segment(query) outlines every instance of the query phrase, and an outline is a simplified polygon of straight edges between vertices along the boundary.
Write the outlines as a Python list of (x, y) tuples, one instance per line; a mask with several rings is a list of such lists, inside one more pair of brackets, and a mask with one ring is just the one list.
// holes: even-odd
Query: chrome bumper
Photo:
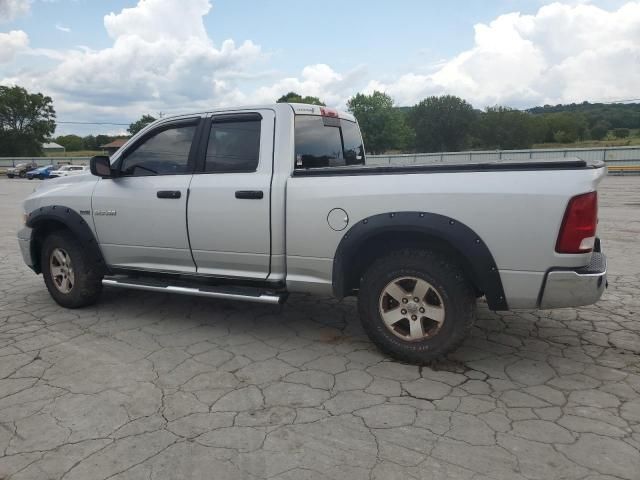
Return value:
[(551, 270), (547, 275), (540, 297), (539, 308), (546, 309), (583, 306), (595, 303), (599, 300), (607, 286), (607, 263), (605, 255), (600, 252), (594, 252), (590, 264), (584, 267), (573, 270)]
[(34, 266), (35, 264), (32, 257), (31, 250), (31, 243), (32, 229), (27, 227), (23, 227), (18, 233), (18, 241), (22, 256), (25, 263), (28, 266), (33, 270), (35, 270)]

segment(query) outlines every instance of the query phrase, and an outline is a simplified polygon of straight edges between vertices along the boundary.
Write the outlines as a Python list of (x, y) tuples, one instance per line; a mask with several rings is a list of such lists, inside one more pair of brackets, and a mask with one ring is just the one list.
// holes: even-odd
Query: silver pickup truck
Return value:
[(25, 225), (18, 236), (25, 263), (42, 276), (51, 295), (63, 307), (76, 308), (95, 303), (103, 286), (128, 288), (278, 304), (291, 292), (307, 292), (341, 298), (357, 294), (362, 325), (373, 341), (384, 351), (402, 360), (422, 364), (446, 353), (458, 345), (474, 323), (477, 298), (484, 297), (491, 310), (550, 308), (586, 305), (598, 301), (606, 286), (606, 262), (597, 236), (597, 185), (606, 174), (605, 164), (565, 158), (558, 161), (401, 166), (368, 166), (358, 124), (353, 116), (324, 107), (296, 104), (278, 104), (266, 106), (226, 109), (162, 119), (137, 134), (112, 157), (94, 157), (91, 161), (91, 174), (55, 179), (39, 187), (24, 203)]

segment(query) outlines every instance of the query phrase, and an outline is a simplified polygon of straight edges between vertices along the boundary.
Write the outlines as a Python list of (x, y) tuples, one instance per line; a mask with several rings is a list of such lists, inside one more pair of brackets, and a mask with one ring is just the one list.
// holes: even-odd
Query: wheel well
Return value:
[(367, 268), (377, 259), (393, 251), (409, 248), (430, 249), (438, 252), (446, 256), (451, 260), (459, 265), (466, 277), (472, 284), (477, 296), (482, 296), (483, 292), (479, 288), (471, 263), (462, 253), (445, 240), (436, 236), (417, 231), (401, 231), (383, 232), (369, 238), (360, 245), (354, 255), (347, 259), (343, 266), (344, 278), (343, 291), (345, 296), (352, 295), (359, 289), (360, 282)]
[(41, 273), (41, 254), (43, 242), (47, 236), (54, 232), (65, 230), (65, 231), (72, 232), (63, 222), (51, 219), (44, 219), (37, 223), (33, 228), (32, 239), (30, 248), (33, 262), (34, 262), (34, 269), (36, 273)]

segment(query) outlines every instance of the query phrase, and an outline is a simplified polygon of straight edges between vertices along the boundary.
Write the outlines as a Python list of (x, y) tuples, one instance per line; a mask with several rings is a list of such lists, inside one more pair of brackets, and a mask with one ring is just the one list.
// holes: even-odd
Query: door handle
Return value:
[(234, 196), (238, 199), (261, 199), (265, 196), (264, 195), (263, 191), (262, 191), (256, 190), (258, 191), (236, 191)]
[(164, 199), (180, 199), (181, 197), (181, 191), (158, 191), (157, 194), (157, 198)]

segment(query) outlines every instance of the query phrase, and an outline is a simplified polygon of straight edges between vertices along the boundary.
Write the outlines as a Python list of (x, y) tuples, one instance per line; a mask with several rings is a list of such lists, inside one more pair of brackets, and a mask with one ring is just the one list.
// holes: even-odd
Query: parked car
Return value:
[(26, 162), (24, 163), (20, 163), (13, 167), (8, 168), (6, 171), (8, 178), (12, 178), (17, 177), (24, 178), (29, 170), (37, 169), (37, 164), (34, 162)]
[(32, 180), (35, 178), (42, 180), (47, 179), (45, 178), (50, 178), (50, 174), (56, 167), (52, 165), (48, 165), (31, 170), (26, 173), (26, 177), (30, 180)]
[(597, 237), (597, 186), (606, 174), (604, 162), (562, 158), (556, 161), (396, 166), (367, 166), (359, 126), (352, 115), (313, 105), (278, 104), (262, 107), (225, 110), (161, 119), (138, 133), (112, 157), (93, 157), (90, 175), (61, 178), (40, 187), (24, 202), (25, 225), (18, 236), (24, 260), (36, 273), (42, 273), (51, 296), (63, 307), (76, 308), (97, 302), (103, 285), (161, 292), (277, 304), (296, 292), (343, 297), (357, 295), (361, 321), (370, 338), (384, 351), (406, 362), (425, 363), (448, 353), (462, 341), (476, 319), (476, 299), (483, 296), (491, 310), (573, 307), (597, 302), (606, 287), (606, 260)]
[(76, 175), (89, 172), (89, 167), (80, 165), (65, 165), (53, 170), (49, 173), (49, 177), (52, 178)]

